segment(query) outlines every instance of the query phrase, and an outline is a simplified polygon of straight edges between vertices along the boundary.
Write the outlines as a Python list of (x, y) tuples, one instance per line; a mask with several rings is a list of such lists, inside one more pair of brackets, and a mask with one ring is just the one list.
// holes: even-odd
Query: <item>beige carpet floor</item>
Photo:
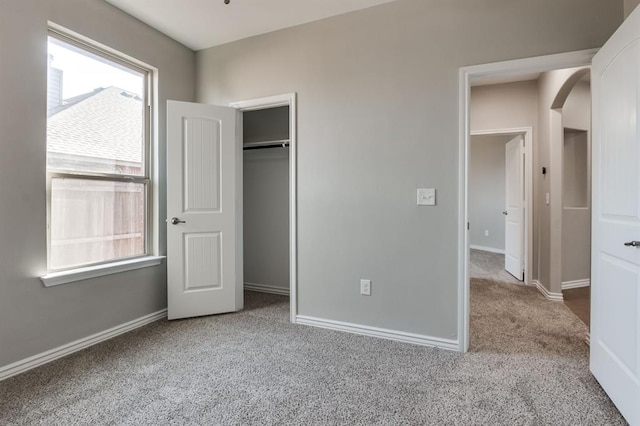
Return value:
[[(480, 250), (470, 249), (470, 277), (488, 280), (496, 282), (522, 285), (523, 283), (505, 271), (505, 260), (504, 255)], [(569, 290), (563, 290), (564, 301), (571, 311), (589, 327), (590, 323), (590, 287), (583, 287)]]
[(288, 322), (288, 301), (286, 297), (246, 292), (246, 309), (240, 313), (174, 321), (159, 321), (0, 383), (0, 425), (408, 425), (621, 425), (625, 422), (588, 371), (588, 349), (584, 342), (585, 326), (563, 304), (548, 302), (532, 288), (475, 279), (472, 284), (471, 352), (465, 354), (292, 324)]
[(506, 271), (505, 270), (505, 258), (504, 254), (493, 253), (479, 250), (471, 249), (470, 252), (470, 269), (469, 273), (471, 278), (478, 278), (492, 280), (497, 282), (517, 284), (524, 284)]

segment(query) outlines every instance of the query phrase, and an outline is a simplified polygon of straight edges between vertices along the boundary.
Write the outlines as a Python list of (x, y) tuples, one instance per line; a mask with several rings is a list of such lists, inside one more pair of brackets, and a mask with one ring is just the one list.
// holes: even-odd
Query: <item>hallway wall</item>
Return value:
[(469, 240), (472, 248), (485, 248), (503, 252), (505, 248), (505, 221), (502, 212), (505, 208), (505, 144), (514, 136), (496, 135), (472, 135), (470, 139), (469, 168), (469, 217), (470, 227)]
[[(558, 94), (568, 80), (576, 77), (578, 71), (585, 69), (584, 67), (559, 70), (542, 73), (539, 80), (539, 122), (540, 130), (537, 162), (534, 166), (535, 171), (545, 166), (548, 170), (546, 175), (537, 173), (534, 177), (538, 184), (538, 192), (534, 195), (539, 208), (535, 210), (539, 217), (538, 238), (538, 282), (552, 293), (560, 294), (562, 279), (562, 221), (563, 209), (562, 188), (563, 178), (562, 174), (563, 148), (562, 115), (561, 111), (553, 108)], [(568, 124), (580, 124), (571, 122), (571, 111), (567, 113)], [(549, 204), (546, 203), (546, 194), (549, 194)]]
[(629, 16), (640, 3), (640, 0), (624, 0), (624, 14), (625, 18)]
[[(563, 189), (562, 236), (562, 266), (561, 279), (562, 283), (588, 280), (591, 274), (591, 210), (590, 205), (591, 149), (591, 94), (590, 85), (587, 81), (581, 80), (574, 87), (570, 93), (562, 110), (563, 127), (586, 132), (582, 133), (565, 134), (563, 156)], [(569, 192), (572, 179), (579, 180), (580, 192), (584, 191), (584, 195), (574, 198)], [(577, 176), (568, 175), (573, 171)]]
[[(522, 127), (531, 127), (532, 131), (534, 164), (538, 154), (537, 150), (539, 129), (538, 125), (538, 81), (534, 80), (527, 81), (471, 87), (470, 102), (470, 132)], [(534, 231), (533, 240), (533, 254), (532, 277), (535, 281), (538, 277), (538, 252), (536, 248), (538, 243), (538, 235)], [(533, 218), (535, 231), (538, 225), (538, 216), (534, 210)], [(537, 189), (537, 180), (534, 178), (534, 197)]]

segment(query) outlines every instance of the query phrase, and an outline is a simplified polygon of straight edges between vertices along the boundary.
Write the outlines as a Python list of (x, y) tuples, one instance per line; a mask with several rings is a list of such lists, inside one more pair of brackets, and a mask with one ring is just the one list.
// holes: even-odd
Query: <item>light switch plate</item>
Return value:
[(433, 188), (417, 188), (417, 205), (432, 206), (436, 206), (436, 190)]

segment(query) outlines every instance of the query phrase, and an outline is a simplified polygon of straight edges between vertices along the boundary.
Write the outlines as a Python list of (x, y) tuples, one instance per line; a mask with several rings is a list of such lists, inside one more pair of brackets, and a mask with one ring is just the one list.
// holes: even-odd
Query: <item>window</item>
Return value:
[(149, 175), (150, 103), (149, 87), (150, 71), (117, 56), (52, 30), (48, 39), (47, 134), (47, 191), (48, 271), (54, 272), (148, 255), (149, 247), (149, 196), (151, 192)]

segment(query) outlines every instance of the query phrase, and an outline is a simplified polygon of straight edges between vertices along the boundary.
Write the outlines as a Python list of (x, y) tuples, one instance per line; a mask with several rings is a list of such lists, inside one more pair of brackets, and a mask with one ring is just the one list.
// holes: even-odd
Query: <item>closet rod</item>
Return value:
[(289, 147), (289, 140), (283, 140), (281, 141), (274, 141), (266, 142), (250, 143), (244, 144), (243, 149), (245, 150), (266, 149), (270, 148)]

